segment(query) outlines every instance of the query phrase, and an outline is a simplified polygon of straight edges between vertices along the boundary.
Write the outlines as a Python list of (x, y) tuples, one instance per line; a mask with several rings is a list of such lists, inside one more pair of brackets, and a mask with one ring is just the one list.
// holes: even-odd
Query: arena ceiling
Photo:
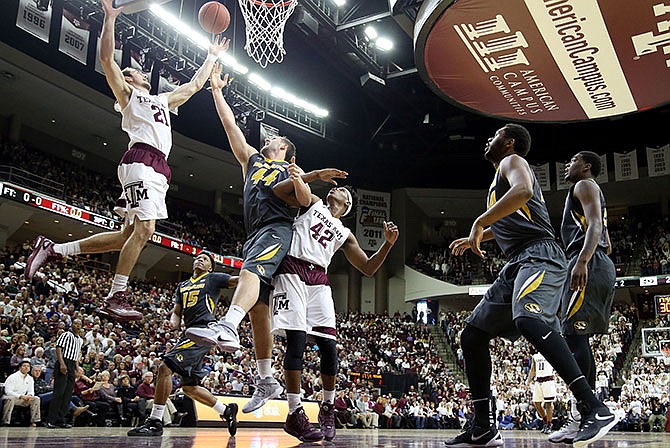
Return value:
[[(430, 188), (486, 188), (492, 172), (489, 164), (481, 159), (486, 138), (505, 122), (461, 110), (437, 97), (423, 82), (415, 71), (411, 18), (422, 1), (397, 1), (404, 9), (399, 14), (392, 14), (387, 0), (347, 0), (340, 15), (347, 18), (339, 29), (328, 24), (314, 12), (314, 7), (333, 0), (302, 0), (303, 6), (289, 21), (285, 35), (286, 56), (284, 63), (272, 65), (262, 72), (267, 79), (281, 83), (294, 92), (329, 110), (327, 139), (316, 138), (282, 123), (273, 123), (297, 143), (300, 164), (307, 169), (329, 165), (348, 170), (354, 186), (386, 190), (403, 187)], [(19, 38), (0, 34), (6, 45), (0, 43), (0, 70), (15, 74), (14, 78), (0, 78), (0, 115), (19, 113), (29, 126), (115, 161), (127, 142), (119, 128), (119, 116), (111, 111), (112, 101), (107, 87), (97, 74), (82, 74), (80, 78), (87, 86), (62, 73), (64, 64), (46, 59), (44, 64), (26, 56), (36, 45), (29, 36)], [(565, 160), (578, 149), (591, 149), (601, 153), (628, 150), (669, 143), (665, 126), (670, 108), (666, 107), (632, 116), (575, 124), (528, 124), (534, 141), (529, 159), (534, 162)], [(176, 147), (171, 157), (176, 183), (193, 184), (208, 190), (232, 188), (232, 192), (239, 193), (241, 184), (239, 169), (230, 152), (207, 92), (202, 92), (184, 107), (174, 125), (180, 135), (175, 138)], [(377, 55), (376, 65), (365, 61), (351, 44), (352, 35), (362, 36), (367, 25), (373, 25), (380, 35), (388, 36), (394, 43), (393, 51)], [(227, 35), (233, 39), (232, 54), (251, 68), (253, 62), (245, 58), (243, 20), (233, 0), (224, 0), (235, 17)], [(164, 6), (182, 14), (183, 21), (194, 24), (198, 8), (205, 0), (174, 0)], [(361, 77), (380, 68), (386, 85), (370, 80), (362, 84)], [(14, 25), (5, 16), (4, 32)], [(428, 215), (440, 214), (438, 207)]]

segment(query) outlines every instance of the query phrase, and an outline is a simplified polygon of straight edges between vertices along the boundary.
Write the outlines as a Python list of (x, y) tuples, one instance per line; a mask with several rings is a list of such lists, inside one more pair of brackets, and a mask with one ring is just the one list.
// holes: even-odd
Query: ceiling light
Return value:
[(31, 223), (29, 221), (25, 221), (24, 224), (26, 224), (26, 225)]
[(365, 35), (371, 40), (375, 40), (376, 38), (377, 40), (378, 34), (375, 28), (371, 26), (367, 26), (365, 29)]
[(107, 146), (109, 144), (107, 142), (103, 142), (103, 146)]
[(446, 213), (443, 211), (441, 211), (440, 214), (443, 215)]
[(180, 265), (178, 263), (174, 266), (179, 267)]
[(68, 233), (68, 236), (71, 237), (74, 235), (72, 233)]
[(256, 85), (263, 90), (268, 91), (270, 91), (272, 87), (270, 83), (259, 75), (255, 73), (250, 73), (248, 77), (250, 82)]
[(345, 5), (345, 0), (332, 0), (332, 1), (336, 6), (341, 7)]
[(176, 256), (176, 260), (177, 258), (179, 261), (180, 257), (181, 256)]
[(54, 223), (59, 223), (59, 220), (54, 220)]
[(56, 123), (56, 121), (57, 120), (53, 119), (52, 118), (51, 123)]
[(379, 37), (376, 41), (375, 43), (377, 47), (378, 48), (383, 51), (390, 51), (393, 47), (394, 45), (392, 41), (387, 38), (383, 37)]
[(91, 234), (94, 232), (92, 230), (88, 230), (88, 233)]
[(234, 188), (232, 184), (231, 186), (230, 184), (229, 189), (233, 189)]
[(194, 173), (189, 173), (189, 177), (194, 177)]

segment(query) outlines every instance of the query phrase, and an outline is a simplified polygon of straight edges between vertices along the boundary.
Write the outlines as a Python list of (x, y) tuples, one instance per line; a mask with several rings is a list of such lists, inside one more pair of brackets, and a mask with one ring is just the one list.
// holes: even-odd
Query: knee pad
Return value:
[(302, 371), (302, 363), (306, 342), (306, 332), (302, 331), (286, 330), (286, 351), (283, 364), (285, 370)]
[(336, 345), (336, 341), (328, 338), (319, 337), (315, 339), (319, 348), (321, 361), (321, 373), (330, 376), (336, 376), (338, 369), (338, 361)]

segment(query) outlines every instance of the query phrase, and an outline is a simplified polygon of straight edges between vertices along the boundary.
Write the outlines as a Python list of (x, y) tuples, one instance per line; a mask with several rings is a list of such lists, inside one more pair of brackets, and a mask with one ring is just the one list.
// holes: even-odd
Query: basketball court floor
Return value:
[[(443, 440), (456, 434), (456, 431), (439, 430), (341, 430), (334, 441), (315, 444), (303, 443), (286, 434), (280, 429), (240, 429), (234, 438), (229, 437), (227, 431), (222, 428), (167, 428), (162, 438), (128, 438), (126, 434), (127, 428), (94, 428), (90, 427), (67, 430), (18, 428), (0, 428), (0, 448), (118, 448), (122, 447), (157, 448), (272, 448), (317, 446), (336, 447), (397, 447), (401, 448), (408, 447), (418, 448), (443, 447)], [(670, 446), (670, 433), (613, 433), (590, 446), (595, 448), (632, 447), (658, 448)], [(548, 443), (545, 436), (538, 432), (506, 431), (503, 435), (506, 447), (530, 448), (552, 446), (559, 446)]]

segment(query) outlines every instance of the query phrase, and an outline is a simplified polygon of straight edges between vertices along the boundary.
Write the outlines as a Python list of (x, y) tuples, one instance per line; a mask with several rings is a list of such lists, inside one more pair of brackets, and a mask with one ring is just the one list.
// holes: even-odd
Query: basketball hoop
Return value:
[(282, 62), (285, 54), (283, 37), (285, 24), (297, 5), (297, 0), (238, 0), (245, 21), (246, 37), (245, 49), (250, 57), (256, 61), (264, 69), (269, 64)]

